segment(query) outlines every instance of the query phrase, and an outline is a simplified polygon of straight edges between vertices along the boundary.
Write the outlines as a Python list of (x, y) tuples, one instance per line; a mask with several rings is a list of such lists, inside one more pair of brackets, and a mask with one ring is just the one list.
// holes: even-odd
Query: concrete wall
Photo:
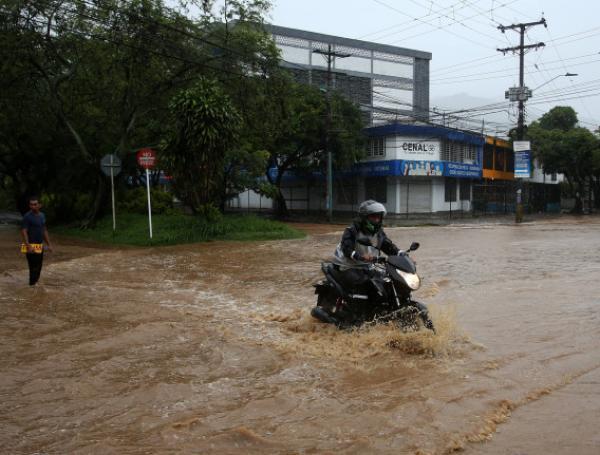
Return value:
[(544, 174), (542, 168), (538, 164), (537, 160), (534, 160), (533, 165), (533, 170), (531, 179), (526, 179), (526, 181), (537, 183), (552, 184), (556, 184), (560, 183), (564, 181), (564, 174), (556, 174), (556, 180), (552, 180), (552, 174)]
[(273, 208), (273, 201), (266, 197), (262, 196), (258, 194), (253, 191), (249, 190), (241, 194), (229, 201), (228, 206), (230, 208), (245, 209), (249, 208), (255, 210), (264, 209), (268, 210)]

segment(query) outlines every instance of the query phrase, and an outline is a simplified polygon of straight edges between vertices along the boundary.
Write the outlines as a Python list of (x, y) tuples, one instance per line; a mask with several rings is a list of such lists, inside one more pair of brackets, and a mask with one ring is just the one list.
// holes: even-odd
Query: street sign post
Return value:
[(524, 209), (523, 205), (522, 182), (522, 178), (530, 178), (531, 168), (531, 146), (530, 141), (521, 141), (513, 141), (514, 159), (514, 176), (518, 183), (518, 188), (516, 200), (515, 221), (518, 223), (522, 222)]
[(151, 148), (145, 148), (138, 151), (136, 155), (137, 161), (140, 166), (145, 169), (146, 173), (146, 182), (147, 190), (148, 208), (149, 226), (149, 230), (150, 240), (153, 236), (151, 210), (150, 185), (150, 181), (149, 170), (155, 166), (156, 160), (156, 153)]
[(112, 205), (113, 227), (113, 233), (116, 229), (115, 199), (114, 186), (114, 177), (120, 173), (121, 169), (121, 161), (117, 155), (111, 154), (107, 154), (102, 158), (101, 163), (101, 168), (104, 174), (110, 177), (111, 181), (111, 197)]

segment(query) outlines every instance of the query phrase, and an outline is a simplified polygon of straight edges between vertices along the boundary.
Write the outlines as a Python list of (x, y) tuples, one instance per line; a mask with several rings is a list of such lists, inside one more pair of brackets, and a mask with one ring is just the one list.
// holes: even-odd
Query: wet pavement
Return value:
[(5, 454), (270, 453), (381, 453), (444, 454), (458, 452), (478, 454), (599, 454), (600, 405), (600, 219), (563, 217), (522, 224), (457, 224), (449, 226), (389, 228), (388, 235), (403, 248), (418, 240), (422, 246), (414, 255), (425, 284), (415, 296), (429, 306), (439, 333), (402, 333), (385, 325), (353, 333), (341, 332), (310, 319), (309, 312), (314, 300), (311, 284), (320, 278), (319, 262), (331, 254), (344, 226), (301, 225), (310, 234), (306, 239), (269, 242), (218, 242), (157, 248), (113, 248), (56, 238), (54, 254), (47, 254), (40, 287), (29, 289), (24, 260), (18, 252), (18, 233), (15, 227), (0, 227), (0, 353), (3, 363), (0, 379), (0, 446)]

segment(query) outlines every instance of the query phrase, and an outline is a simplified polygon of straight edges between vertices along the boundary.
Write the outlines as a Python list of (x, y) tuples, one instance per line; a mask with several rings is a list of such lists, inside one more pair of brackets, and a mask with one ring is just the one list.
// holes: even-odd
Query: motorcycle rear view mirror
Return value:
[(409, 251), (413, 251), (417, 250), (420, 246), (420, 243), (418, 242), (413, 242), (410, 247), (409, 250)]

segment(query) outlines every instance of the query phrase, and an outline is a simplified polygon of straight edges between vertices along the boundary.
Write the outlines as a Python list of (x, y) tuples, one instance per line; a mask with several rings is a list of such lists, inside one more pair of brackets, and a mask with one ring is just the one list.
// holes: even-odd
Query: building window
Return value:
[(477, 159), (477, 147), (473, 144), (465, 144), (463, 162), (472, 164), (476, 163)]
[(387, 181), (385, 177), (369, 177), (365, 179), (365, 195), (366, 199), (373, 199), (379, 202), (383, 203), (387, 203)]
[(368, 142), (367, 149), (367, 157), (385, 157), (385, 137), (371, 137)]
[(506, 172), (514, 173), (514, 152), (511, 150), (507, 150), (505, 155), (506, 159)]
[(505, 171), (505, 151), (503, 150), (496, 150), (495, 170), (501, 171)]
[(441, 157), (442, 161), (447, 161), (474, 164), (477, 160), (477, 147), (473, 144), (448, 140), (444, 140), (442, 146), (442, 150)]
[(456, 179), (452, 178), (446, 178), (445, 181), (445, 202), (455, 202), (456, 200), (456, 192), (457, 188), (456, 183)]
[(460, 200), (463, 201), (468, 201), (472, 198), (470, 196), (471, 194), (471, 181), (467, 179), (461, 179), (460, 182)]
[(557, 180), (557, 173), (552, 173), (551, 176), (551, 181), (556, 182)]
[(483, 168), (488, 169), (493, 169), (493, 154), (494, 150), (493, 146), (489, 144), (485, 144), (484, 148), (483, 161)]

